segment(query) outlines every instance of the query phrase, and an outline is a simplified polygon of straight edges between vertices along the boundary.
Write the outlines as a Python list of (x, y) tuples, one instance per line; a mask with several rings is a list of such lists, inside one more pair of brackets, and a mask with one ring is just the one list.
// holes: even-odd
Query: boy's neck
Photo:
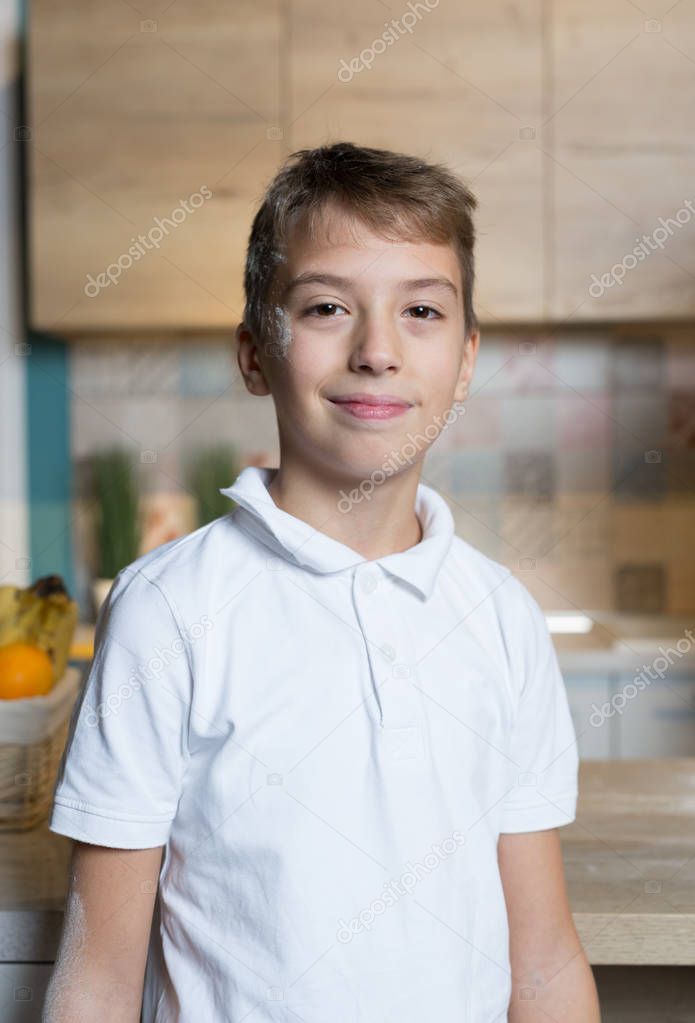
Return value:
[(367, 560), (373, 560), (408, 549), (421, 541), (423, 530), (415, 512), (415, 501), (421, 468), (416, 465), (373, 486), (362, 488), (360, 480), (353, 481), (321, 474), (305, 463), (288, 463), (285, 458), (268, 485), (268, 490), (276, 506), (360, 554)]

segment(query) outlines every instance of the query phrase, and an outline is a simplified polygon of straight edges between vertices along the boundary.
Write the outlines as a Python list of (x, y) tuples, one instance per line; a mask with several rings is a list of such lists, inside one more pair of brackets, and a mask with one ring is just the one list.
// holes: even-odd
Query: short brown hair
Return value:
[(244, 278), (245, 299), (244, 322), (258, 340), (275, 341), (277, 318), (271, 293), (289, 230), (300, 215), (307, 214), (309, 232), (313, 234), (318, 216), (328, 201), (333, 201), (356, 217), (377, 234), (395, 240), (421, 240), (452, 244), (457, 252), (463, 281), (463, 304), (466, 339), (478, 325), (473, 305), (475, 231), (471, 217), (478, 201), (465, 184), (443, 165), (430, 163), (410, 155), (337, 141), (330, 145), (296, 151), (289, 156), (268, 187), (252, 223), (247, 250)]

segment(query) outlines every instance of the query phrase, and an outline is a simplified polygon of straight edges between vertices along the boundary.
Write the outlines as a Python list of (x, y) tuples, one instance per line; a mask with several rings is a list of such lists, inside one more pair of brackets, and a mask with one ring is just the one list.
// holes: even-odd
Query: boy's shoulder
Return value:
[(465, 592), (466, 623), (493, 657), (499, 656), (504, 667), (504, 672), (513, 693), (517, 695), (523, 679), (547, 671), (548, 662), (552, 660), (554, 648), (543, 609), (526, 584), (508, 567), (488, 556), (455, 534), (452, 543), (452, 566), (461, 590)]
[(542, 642), (547, 630), (546, 616), (538, 601), (527, 586), (512, 569), (484, 553), (455, 533), (451, 547), (450, 571), (463, 594), (469, 622), (487, 635), (494, 634), (508, 652), (518, 652), (530, 643)]
[(454, 533), (452, 539), (451, 554), (455, 562), (463, 566), (468, 573), (486, 582), (501, 581), (511, 574), (511, 570), (501, 563), (492, 558), (463, 538), (458, 533)]
[(236, 518), (233, 510), (201, 526), (189, 533), (164, 543), (142, 554), (122, 568), (115, 579), (114, 598), (123, 597), (128, 590), (133, 598), (158, 591), (167, 603), (188, 613), (200, 606), (200, 602), (221, 587), (232, 589), (254, 565), (253, 552), (255, 546), (246, 533), (236, 525)]
[(497, 606), (503, 604), (518, 607), (520, 603), (534, 599), (527, 588), (510, 568), (486, 554), (454, 532), (451, 547), (451, 564), (459, 579), (462, 587), (474, 592), (477, 597), (489, 596)]

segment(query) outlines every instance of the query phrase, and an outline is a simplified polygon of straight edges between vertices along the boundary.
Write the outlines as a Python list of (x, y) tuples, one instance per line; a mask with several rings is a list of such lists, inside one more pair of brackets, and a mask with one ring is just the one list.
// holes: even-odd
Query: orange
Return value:
[(0, 699), (16, 699), (46, 694), (51, 688), (53, 681), (53, 667), (51, 659), (43, 649), (27, 643), (15, 642), (0, 647)]

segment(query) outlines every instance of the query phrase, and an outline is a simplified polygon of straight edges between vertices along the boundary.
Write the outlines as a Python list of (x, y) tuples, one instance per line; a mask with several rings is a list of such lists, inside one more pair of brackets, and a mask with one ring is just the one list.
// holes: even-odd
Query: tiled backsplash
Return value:
[[(614, 329), (559, 332), (482, 332), (478, 361), (464, 414), (444, 430), (427, 456), (422, 479), (448, 497), (460, 536), (519, 574), (544, 607), (684, 614), (695, 610), (695, 332), (674, 328), (649, 332)], [(72, 446), (77, 465), (76, 524), (76, 578), (84, 601), (91, 575), (92, 542), (80, 467), (86, 457), (100, 448), (121, 444), (138, 456), (149, 524), (143, 547), (147, 549), (193, 527), (191, 499), (184, 486), (182, 459), (191, 450), (225, 440), (237, 446), (242, 464), (278, 464), (278, 443), (272, 399), (249, 396), (241, 380), (231, 340), (186, 338), (149, 340), (131, 337), (125, 340), (79, 340), (71, 342)]]

